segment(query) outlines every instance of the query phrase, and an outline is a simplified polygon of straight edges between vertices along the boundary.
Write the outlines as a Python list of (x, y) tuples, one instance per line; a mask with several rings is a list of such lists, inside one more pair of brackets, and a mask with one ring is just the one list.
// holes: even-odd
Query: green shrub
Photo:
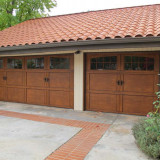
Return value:
[[(135, 124), (133, 128), (132, 127), (133, 134), (140, 149), (151, 157), (158, 159), (160, 159), (160, 91), (158, 92), (156, 92), (157, 98), (157, 100), (153, 102), (154, 107), (154, 111), (148, 113), (146, 118), (142, 119), (136, 124)], [(160, 84), (157, 85), (160, 86)]]
[(149, 118), (145, 118), (141, 120), (136, 124), (134, 126), (132, 130), (133, 130), (133, 134), (135, 138), (138, 145), (142, 151), (143, 151), (151, 157), (155, 158), (160, 159), (160, 118), (151, 117)]

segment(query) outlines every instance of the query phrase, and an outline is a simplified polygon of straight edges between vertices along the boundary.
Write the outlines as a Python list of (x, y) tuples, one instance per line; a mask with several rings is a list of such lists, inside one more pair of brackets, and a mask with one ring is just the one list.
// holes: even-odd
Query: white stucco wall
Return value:
[(84, 53), (82, 52), (79, 54), (74, 54), (74, 110), (81, 111), (83, 111), (84, 107)]

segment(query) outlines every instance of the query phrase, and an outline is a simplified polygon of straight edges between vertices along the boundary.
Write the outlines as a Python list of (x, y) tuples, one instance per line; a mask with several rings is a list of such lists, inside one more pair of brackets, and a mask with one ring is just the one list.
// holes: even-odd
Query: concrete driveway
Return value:
[(68, 160), (120, 160), (147, 160), (151, 159), (147, 157), (138, 149), (131, 131), (132, 126), (138, 119), (143, 117), (138, 116), (124, 115), (108, 113), (88, 112), (90, 111), (80, 112), (74, 111), (70, 109), (64, 109), (51, 107), (5, 102), (0, 102), (0, 160), (59, 160), (63, 159)]

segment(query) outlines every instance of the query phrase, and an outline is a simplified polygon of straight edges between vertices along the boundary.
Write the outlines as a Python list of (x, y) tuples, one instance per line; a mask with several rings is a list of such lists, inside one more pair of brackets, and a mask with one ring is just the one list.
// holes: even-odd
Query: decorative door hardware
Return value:
[(119, 81), (118, 79), (117, 84), (120, 85), (120, 80)]
[(124, 83), (124, 81), (120, 80), (118, 80), (117, 83), (117, 85), (123, 85)]
[(7, 77), (5, 76), (3, 76), (3, 80), (7, 80)]
[(45, 77), (44, 80), (45, 82), (49, 82), (49, 78)]
[(125, 84), (124, 83), (124, 81), (121, 81), (121, 85)]

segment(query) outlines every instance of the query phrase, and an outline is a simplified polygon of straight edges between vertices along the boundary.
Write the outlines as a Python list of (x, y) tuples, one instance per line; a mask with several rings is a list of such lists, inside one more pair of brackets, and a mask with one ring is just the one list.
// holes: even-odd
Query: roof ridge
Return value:
[(149, 5), (145, 5), (133, 6), (127, 7), (113, 8), (107, 9), (95, 10), (80, 12), (71, 13), (65, 14), (56, 15), (45, 17), (35, 18), (27, 20), (27, 21), (32, 20), (41, 19), (45, 18), (43, 19), (48, 18), (58, 17), (65, 16), (74, 15), (78, 14), (82, 14), (94, 12), (98, 12), (102, 11), (113, 10), (124, 9), (131, 8), (146, 7), (151, 6), (160, 5), (160, 4), (147, 4)]

